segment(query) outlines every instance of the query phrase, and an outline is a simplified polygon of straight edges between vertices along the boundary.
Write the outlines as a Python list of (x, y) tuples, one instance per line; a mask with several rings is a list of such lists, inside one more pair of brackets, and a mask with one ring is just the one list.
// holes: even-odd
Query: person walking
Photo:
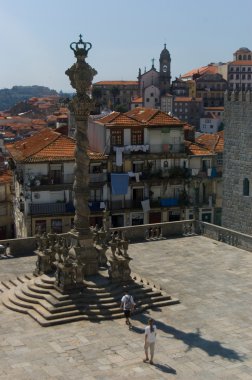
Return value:
[(125, 322), (131, 329), (132, 325), (129, 318), (131, 317), (131, 312), (134, 308), (135, 307), (135, 303), (133, 297), (127, 292), (129, 291), (125, 291), (125, 293), (121, 300), (121, 308), (123, 309), (125, 317)]
[[(153, 319), (151, 317), (148, 322), (148, 326), (145, 327), (145, 340), (144, 347), (146, 358), (142, 361), (147, 362), (148, 362), (153, 365), (154, 364), (153, 362), (155, 346), (156, 338), (156, 329), (157, 329)], [(150, 362), (149, 359), (149, 349), (150, 351)]]

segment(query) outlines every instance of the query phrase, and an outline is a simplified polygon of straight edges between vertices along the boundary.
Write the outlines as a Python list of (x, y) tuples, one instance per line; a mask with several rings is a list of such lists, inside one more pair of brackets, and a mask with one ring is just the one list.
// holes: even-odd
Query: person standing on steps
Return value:
[[(151, 317), (148, 322), (148, 326), (145, 327), (145, 340), (144, 347), (146, 358), (142, 361), (147, 362), (148, 362), (153, 365), (154, 364), (153, 362), (155, 346), (156, 338), (156, 329), (157, 329), (153, 319)], [(149, 349), (150, 351), (150, 362), (149, 359)]]
[(132, 325), (129, 319), (131, 316), (131, 311), (134, 310), (135, 306), (135, 303), (133, 297), (129, 294), (127, 290), (126, 290), (124, 295), (121, 300), (121, 308), (123, 309), (124, 313), (126, 319), (125, 322), (131, 329)]

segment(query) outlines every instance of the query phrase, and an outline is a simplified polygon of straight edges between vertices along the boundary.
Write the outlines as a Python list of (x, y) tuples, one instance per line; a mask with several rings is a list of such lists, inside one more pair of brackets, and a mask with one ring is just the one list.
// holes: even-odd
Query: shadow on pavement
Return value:
[[(241, 355), (236, 351), (232, 349), (224, 347), (219, 341), (212, 341), (204, 338), (201, 334), (200, 329), (197, 329), (196, 332), (189, 332), (189, 333), (179, 330), (174, 327), (167, 325), (162, 322), (157, 321), (155, 322), (157, 329), (162, 331), (168, 334), (173, 336), (175, 339), (180, 340), (184, 342), (184, 344), (188, 346), (185, 352), (187, 352), (194, 348), (198, 348), (206, 352), (210, 356), (220, 356), (230, 361), (243, 361), (246, 359), (246, 355)], [(135, 319), (141, 322), (146, 325), (150, 316), (143, 314), (135, 317)]]
[(175, 374), (174, 375), (177, 373), (176, 370), (168, 365), (164, 364), (157, 363), (157, 365), (155, 362), (154, 367), (155, 367), (159, 370), (165, 373)]

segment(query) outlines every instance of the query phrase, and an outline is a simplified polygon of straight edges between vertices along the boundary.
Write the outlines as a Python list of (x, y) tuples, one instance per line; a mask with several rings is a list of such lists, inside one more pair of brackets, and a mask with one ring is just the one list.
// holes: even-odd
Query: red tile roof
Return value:
[(100, 123), (104, 124), (108, 123), (112, 121), (119, 115), (120, 115), (120, 112), (116, 112), (114, 111), (108, 115), (105, 116), (99, 119), (98, 118), (98, 122), (102, 122)]
[(93, 84), (95, 85), (99, 85), (122, 86), (122, 85), (125, 86), (131, 86), (133, 85), (138, 86), (138, 81), (100, 81)]
[(192, 70), (182, 75), (181, 78), (185, 78), (184, 79), (188, 77), (192, 77), (193, 75), (198, 74), (202, 75), (207, 73), (210, 74), (214, 74), (218, 73), (218, 67), (216, 66), (211, 65), (207, 65), (207, 66), (200, 67)]
[(209, 151), (206, 147), (195, 142), (185, 141), (185, 143), (186, 153), (190, 155), (198, 156), (207, 155), (212, 155), (213, 153)]
[(131, 102), (132, 103), (142, 103), (143, 102), (143, 98), (141, 97), (136, 97), (138, 98), (133, 98)]
[(236, 60), (238, 61), (233, 61), (228, 64), (231, 65), (237, 65), (248, 66), (246, 65), (251, 66), (252, 64), (252, 60)]
[(196, 138), (196, 142), (207, 148), (210, 151), (214, 153), (222, 153), (224, 148), (224, 132), (222, 131), (214, 134), (203, 134)]
[(12, 144), (7, 144), (6, 147), (11, 155), (15, 161), (22, 162), (33, 162), (48, 161), (69, 160), (73, 160), (74, 158), (75, 141), (73, 139), (56, 132), (48, 128), (46, 128), (30, 137), (19, 141)]
[(212, 155), (218, 153), (223, 153), (224, 145), (224, 132), (222, 131), (214, 134), (203, 134), (196, 138), (195, 142), (185, 141), (186, 151), (188, 154), (193, 155)]
[(98, 122), (104, 124), (108, 127), (150, 127), (173, 126), (178, 126), (182, 127), (185, 123), (176, 118), (169, 115), (168, 114), (157, 109), (146, 108), (142, 107), (137, 107), (125, 113), (114, 112), (107, 116), (98, 120)]
[(184, 123), (178, 119), (169, 115), (166, 113), (162, 111), (155, 109), (140, 107), (136, 107), (136, 108), (127, 112), (126, 115), (127, 115), (139, 121), (147, 126), (180, 126), (184, 125)]
[[(6, 144), (6, 147), (14, 160), (18, 162), (27, 162), (64, 161), (74, 161), (74, 153), (76, 144), (74, 139), (68, 137), (50, 129), (51, 128), (46, 128), (30, 137), (19, 141), (13, 144)], [(101, 153), (95, 152), (88, 150), (87, 152), (90, 159), (92, 160), (103, 159), (107, 159), (107, 156)]]

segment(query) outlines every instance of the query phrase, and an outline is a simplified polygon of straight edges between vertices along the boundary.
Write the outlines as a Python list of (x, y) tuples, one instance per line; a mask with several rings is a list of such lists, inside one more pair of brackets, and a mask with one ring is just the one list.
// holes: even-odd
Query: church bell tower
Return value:
[(160, 88), (160, 95), (162, 95), (170, 91), (171, 74), (170, 67), (171, 63), (171, 59), (170, 54), (166, 47), (166, 44), (164, 44), (164, 48), (161, 53), (160, 56), (159, 62), (160, 62), (159, 84)]

